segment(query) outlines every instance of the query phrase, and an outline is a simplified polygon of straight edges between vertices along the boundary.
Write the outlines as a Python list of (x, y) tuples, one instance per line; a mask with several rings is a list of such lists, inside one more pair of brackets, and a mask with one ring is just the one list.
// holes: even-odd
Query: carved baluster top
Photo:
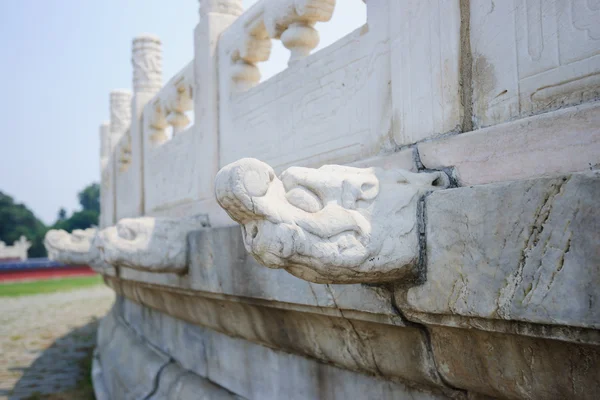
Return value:
[(161, 42), (159, 38), (153, 35), (143, 35), (133, 39), (132, 48), (133, 86), (135, 92), (155, 92), (161, 89), (162, 83), (162, 57)]
[(116, 133), (122, 133), (131, 125), (131, 103), (132, 95), (130, 91), (122, 89), (120, 90), (113, 90), (110, 94), (110, 129), (113, 135)]

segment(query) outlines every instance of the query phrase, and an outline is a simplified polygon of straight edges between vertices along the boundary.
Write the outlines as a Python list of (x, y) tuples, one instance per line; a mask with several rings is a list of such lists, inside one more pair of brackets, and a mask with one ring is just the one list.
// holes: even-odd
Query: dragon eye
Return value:
[(286, 197), (290, 204), (307, 212), (313, 213), (317, 212), (323, 208), (323, 206), (319, 198), (311, 191), (305, 188), (301, 187), (296, 187), (286, 193)]
[(129, 227), (124, 225), (125, 224), (117, 224), (117, 228), (118, 236), (124, 239), (129, 240), (134, 240), (137, 236), (135, 232)]
[(270, 184), (272, 180), (271, 175), (268, 173), (271, 171), (257, 170), (252, 170), (247, 172), (244, 176), (243, 180), (244, 186), (249, 196), (256, 197), (261, 197), (265, 195), (268, 190)]

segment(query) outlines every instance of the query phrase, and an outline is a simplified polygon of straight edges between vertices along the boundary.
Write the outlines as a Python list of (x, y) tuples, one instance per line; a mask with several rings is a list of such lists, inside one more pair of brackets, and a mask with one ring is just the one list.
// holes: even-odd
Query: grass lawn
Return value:
[(50, 279), (27, 282), (7, 283), (0, 284), (0, 297), (12, 297), (37, 294), (71, 290), (89, 286), (97, 285), (103, 283), (101, 275), (95, 275), (93, 276), (75, 277), (56, 279)]

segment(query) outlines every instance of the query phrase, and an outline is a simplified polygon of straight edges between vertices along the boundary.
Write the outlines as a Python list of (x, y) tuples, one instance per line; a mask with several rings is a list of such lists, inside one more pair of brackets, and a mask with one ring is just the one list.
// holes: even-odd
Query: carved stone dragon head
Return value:
[(44, 240), (44, 244), (50, 259), (70, 265), (88, 265), (95, 269), (101, 268), (102, 262), (99, 254), (92, 243), (97, 234), (97, 231), (94, 227), (83, 230), (76, 229), (69, 233), (63, 230), (51, 230), (46, 233)]
[(191, 231), (201, 229), (208, 226), (208, 220), (205, 214), (188, 218), (143, 217), (121, 219), (116, 225), (101, 230), (95, 243), (95, 247), (99, 249), (103, 259), (107, 263), (114, 266), (122, 266), (152, 272), (168, 272), (181, 273), (187, 269), (187, 234)]
[(442, 172), (413, 173), (405, 170), (385, 170), (377, 168), (358, 168), (334, 165), (327, 165), (317, 169), (292, 167), (283, 172), (279, 179), (270, 166), (258, 160), (245, 158), (226, 166), (217, 174), (215, 185), (217, 201), (235, 221), (241, 224), (246, 249), (262, 264), (271, 268), (283, 268), (295, 276), (315, 283), (371, 283), (414, 278), (418, 275), (419, 243), (419, 231), (417, 211), (419, 199), (425, 192), (449, 186), (449, 178)]

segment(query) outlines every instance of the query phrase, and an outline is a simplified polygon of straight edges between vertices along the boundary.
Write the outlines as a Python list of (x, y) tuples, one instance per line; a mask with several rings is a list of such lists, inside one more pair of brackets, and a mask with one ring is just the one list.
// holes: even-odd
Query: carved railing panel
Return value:
[(110, 95), (110, 137), (108, 142), (109, 146), (109, 152), (115, 161), (116, 171), (121, 172), (126, 171), (131, 161), (131, 144), (130, 129), (132, 117), (131, 106), (132, 95), (130, 91), (126, 90), (113, 90)]
[(157, 94), (154, 98), (150, 100), (144, 111), (144, 122), (145, 138), (153, 145), (158, 145), (163, 143), (168, 140), (167, 129), (172, 128), (172, 135), (180, 133), (187, 128), (191, 121), (188, 116), (189, 112), (193, 110), (193, 93), (194, 87), (193, 62), (191, 62), (171, 79)]
[(500, 3), (489, 0), (470, 2), (471, 29), (471, 42), (473, 56), (473, 86), (474, 122), (477, 127), (493, 125), (513, 119), (585, 102), (596, 99), (600, 96), (600, 2), (596, 0), (565, 0), (561, 1), (521, 0)]
[[(300, 59), (291, 67), (257, 85), (260, 80), (257, 62), (272, 59), (272, 36), (281, 37), (293, 21), (309, 21), (309, 25), (318, 20), (325, 20), (335, 4), (327, 2), (322, 8), (327, 12), (319, 14), (296, 4), (285, 13), (277, 6), (273, 12), (268, 10), (272, 2), (260, 2), (248, 10), (221, 35), (219, 46), (219, 119), (219, 166), (247, 157), (262, 159), (279, 172), (291, 165), (318, 166), (328, 162), (342, 164), (356, 160), (358, 156), (370, 156), (390, 143), (392, 113), (389, 90), (390, 86), (390, 43), (387, 6), (386, 2), (374, 2), (367, 7), (358, 0), (359, 8), (352, 9), (367, 14), (367, 24), (358, 18), (353, 20), (362, 24), (317, 53)], [(313, 5), (321, 2), (303, 3)]]
[(118, 172), (123, 172), (127, 171), (130, 165), (132, 160), (131, 138), (130, 129), (122, 137), (117, 146), (117, 156)]

